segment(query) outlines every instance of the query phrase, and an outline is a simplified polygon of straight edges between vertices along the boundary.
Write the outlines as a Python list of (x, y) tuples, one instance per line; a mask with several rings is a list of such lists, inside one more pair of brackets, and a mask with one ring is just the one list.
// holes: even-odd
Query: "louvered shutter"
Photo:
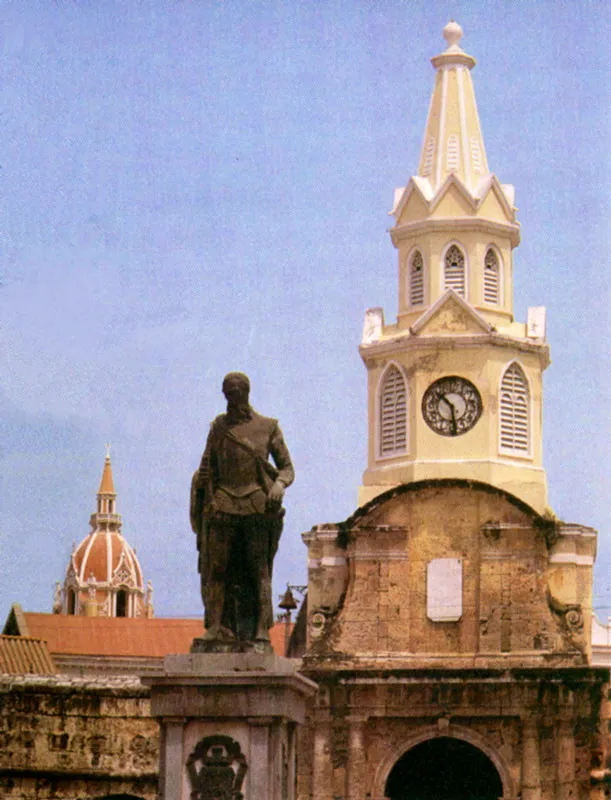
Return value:
[(456, 245), (452, 245), (448, 250), (445, 257), (444, 273), (445, 289), (451, 288), (458, 293), (461, 297), (465, 297), (465, 261), (463, 253)]
[(424, 265), (422, 256), (420, 252), (416, 251), (412, 257), (410, 267), (410, 306), (416, 306), (424, 304)]
[(484, 299), (486, 303), (498, 305), (499, 301), (499, 264), (497, 254), (490, 248), (486, 255), (484, 267)]
[(407, 389), (404, 378), (397, 367), (391, 366), (384, 377), (384, 381), (380, 394), (379, 452), (381, 456), (389, 456), (405, 452), (407, 447)]
[(530, 441), (529, 430), (529, 397), (527, 381), (523, 372), (518, 364), (514, 364), (506, 370), (501, 383), (500, 404), (500, 445), (503, 450), (524, 454), (528, 454)]

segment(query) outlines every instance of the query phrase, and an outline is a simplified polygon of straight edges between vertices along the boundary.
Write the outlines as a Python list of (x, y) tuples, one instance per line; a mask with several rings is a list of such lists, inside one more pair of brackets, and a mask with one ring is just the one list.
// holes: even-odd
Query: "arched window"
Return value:
[(69, 589), (68, 592), (67, 605), (68, 615), (76, 615), (76, 594), (73, 589)]
[(383, 376), (379, 394), (379, 455), (384, 458), (406, 452), (407, 447), (407, 388), (405, 379), (398, 367), (392, 364)]
[(498, 256), (491, 247), (486, 254), (484, 265), (484, 301), (489, 304), (498, 305), (500, 301), (500, 268)]
[(116, 617), (127, 617), (127, 593), (124, 589), (120, 589), (117, 593), (116, 598)]
[(420, 251), (416, 250), (410, 259), (409, 278), (410, 306), (416, 306), (423, 305), (424, 301), (424, 262)]
[(501, 381), (500, 396), (500, 446), (502, 450), (517, 454), (528, 455), (530, 447), (530, 402), (528, 385), (525, 374), (519, 364), (513, 362), (505, 372)]
[(452, 289), (463, 298), (465, 297), (465, 260), (464, 255), (457, 245), (453, 245), (447, 250), (444, 261), (444, 281), (445, 289)]

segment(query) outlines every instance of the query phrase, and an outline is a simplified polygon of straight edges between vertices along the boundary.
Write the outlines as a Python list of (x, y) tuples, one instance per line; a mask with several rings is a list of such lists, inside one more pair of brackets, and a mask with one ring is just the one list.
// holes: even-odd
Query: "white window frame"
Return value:
[[(514, 359), (505, 366), (500, 378), (498, 392), (498, 407), (499, 411), (498, 422), (498, 435), (499, 453), (513, 458), (532, 459), (533, 441), (533, 395), (531, 383), (526, 370), (524, 366), (518, 359)], [(526, 450), (515, 448), (510, 448), (503, 445), (502, 440), (502, 411), (503, 381), (508, 371), (516, 365), (521, 371), (526, 384), (528, 405), (527, 412), (527, 427), (528, 447)]]
[[(375, 417), (375, 428), (376, 442), (375, 447), (377, 460), (386, 460), (395, 458), (406, 455), (409, 451), (410, 437), (410, 421), (409, 417), (410, 411), (410, 395), (409, 386), (406, 373), (402, 366), (393, 360), (386, 365), (379, 378), (376, 390)], [(403, 381), (405, 390), (405, 447), (401, 449), (394, 449), (392, 452), (382, 453), (382, 392), (384, 387), (389, 373), (394, 367), (398, 371)]]

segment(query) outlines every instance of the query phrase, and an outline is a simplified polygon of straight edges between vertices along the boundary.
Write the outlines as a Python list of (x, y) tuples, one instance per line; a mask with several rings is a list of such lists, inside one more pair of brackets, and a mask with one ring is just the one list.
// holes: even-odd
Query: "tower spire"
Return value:
[(100, 526), (105, 527), (110, 524), (120, 530), (121, 524), (121, 518), (116, 511), (116, 490), (115, 492), (110, 453), (110, 445), (107, 444), (104, 465), (100, 484), (97, 495), (97, 512), (91, 516), (91, 524), (93, 529)]
[(102, 477), (98, 493), (98, 498), (103, 495), (105, 496), (112, 495), (113, 498), (117, 496), (114, 488), (114, 484), (112, 470), (110, 454), (110, 445), (106, 444), (106, 453)]
[(460, 25), (452, 20), (444, 27), (443, 34), (448, 46), (445, 51), (430, 59), (437, 73), (427, 121), (417, 175), (428, 180), (431, 193), (435, 193), (451, 173), (457, 175), (473, 195), (483, 179), (488, 176), (488, 166), (470, 72), (477, 61), (458, 46), (463, 34)]

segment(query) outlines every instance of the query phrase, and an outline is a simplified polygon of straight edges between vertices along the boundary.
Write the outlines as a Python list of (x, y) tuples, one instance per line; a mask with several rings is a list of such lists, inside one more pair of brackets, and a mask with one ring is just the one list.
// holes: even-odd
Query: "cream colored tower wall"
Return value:
[[(466, 299), (493, 324), (500, 327), (507, 327), (513, 318), (513, 281), (512, 248), (509, 236), (502, 237), (471, 230), (431, 231), (400, 240), (398, 251), (399, 269), (399, 284), (398, 288), (399, 302), (398, 329), (407, 329), (421, 316), (426, 307), (435, 302), (445, 292), (444, 277), (444, 257), (450, 246), (455, 243), (465, 255), (466, 281)], [(490, 248), (494, 249), (499, 259), (501, 280), (500, 302), (498, 306), (484, 303), (484, 266), (486, 254)], [(412, 307), (409, 301), (411, 259), (415, 250), (419, 250), (424, 260), (425, 284), (424, 304)]]
[[(444, 478), (459, 478), (479, 480), (505, 489), (525, 501), (540, 513), (545, 512), (547, 500), (546, 476), (542, 466), (542, 378), (541, 354), (479, 341), (473, 336), (471, 343), (460, 342), (453, 338), (446, 345), (438, 338), (433, 342), (414, 337), (411, 345), (368, 362), (368, 423), (369, 433), (368, 466), (359, 495), (359, 506), (392, 486), (422, 480)], [(441, 436), (429, 428), (422, 417), (422, 398), (428, 387), (438, 378), (458, 374), (473, 383), (481, 395), (483, 407), (481, 418), (471, 430), (460, 436)], [(499, 390), (504, 373), (515, 361), (520, 365), (528, 382), (529, 392), (529, 452), (524, 455), (509, 455), (500, 448)], [(407, 452), (393, 457), (379, 457), (380, 385), (389, 364), (397, 364), (404, 374), (408, 388), (408, 417)]]

